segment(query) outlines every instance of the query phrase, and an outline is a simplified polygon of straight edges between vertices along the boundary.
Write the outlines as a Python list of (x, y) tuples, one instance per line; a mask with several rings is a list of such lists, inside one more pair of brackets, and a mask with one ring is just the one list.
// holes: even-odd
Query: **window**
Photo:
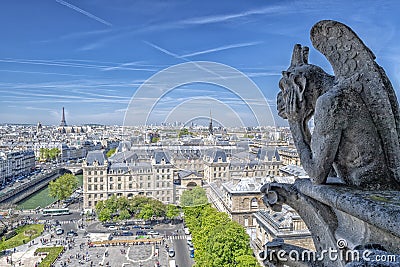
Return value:
[(118, 187), (116, 188), (121, 189), (121, 184), (118, 184)]
[(132, 176), (129, 176), (129, 181), (132, 181)]
[(88, 177), (88, 183), (91, 183), (92, 180), (91, 177)]
[(129, 189), (132, 189), (132, 183), (129, 183)]
[(98, 190), (98, 185), (96, 183), (94, 186), (94, 190)]
[(95, 184), (96, 183), (98, 182), (98, 178), (96, 176), (94, 179)]
[(113, 177), (109, 177), (109, 181), (112, 182), (113, 182)]
[(103, 177), (100, 177), (100, 182), (103, 183)]
[(88, 191), (91, 191), (92, 190), (92, 186), (90, 185), (88, 185)]
[(102, 185), (100, 185), (100, 190), (104, 190), (104, 186)]
[(257, 198), (253, 198), (251, 201), (251, 208), (258, 208), (258, 202)]
[(119, 183), (121, 181), (121, 177), (119, 177), (117, 179)]
[(148, 183), (147, 186), (150, 187), (151, 187), (151, 183)]
[(112, 190), (113, 190), (113, 184), (110, 184), (109, 189)]
[(90, 201), (88, 201), (88, 206), (92, 206), (92, 202)]

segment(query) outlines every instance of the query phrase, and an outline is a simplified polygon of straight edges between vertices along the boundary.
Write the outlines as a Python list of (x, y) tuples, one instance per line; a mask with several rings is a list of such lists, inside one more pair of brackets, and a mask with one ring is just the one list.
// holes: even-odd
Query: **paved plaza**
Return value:
[[(78, 266), (139, 267), (161, 267), (168, 266), (171, 259), (168, 255), (167, 247), (173, 247), (175, 242), (181, 240), (183, 243), (187, 236), (172, 234), (174, 226), (164, 225), (164, 233), (153, 238), (145, 236), (143, 240), (132, 245), (132, 241), (138, 241), (138, 237), (134, 236), (115, 236), (109, 241), (111, 233), (107, 232), (99, 233), (89, 233), (84, 229), (78, 228), (79, 221), (59, 221), (66, 232), (61, 235), (54, 234), (54, 227), (49, 230), (44, 232), (41, 236), (29, 243), (9, 250), (9, 254), (0, 258), (0, 266), (14, 266), (35, 267), (45, 256), (34, 256), (35, 250), (40, 247), (64, 246), (65, 250), (56, 261), (54, 265), (56, 267)], [(77, 232), (79, 236), (68, 237), (65, 233), (71, 229)], [(93, 223), (93, 227), (87, 228), (101, 228), (97, 223)], [(108, 242), (114, 242), (116, 244), (106, 244)], [(102, 241), (104, 244), (97, 244)], [(130, 243), (123, 243), (127, 241)]]

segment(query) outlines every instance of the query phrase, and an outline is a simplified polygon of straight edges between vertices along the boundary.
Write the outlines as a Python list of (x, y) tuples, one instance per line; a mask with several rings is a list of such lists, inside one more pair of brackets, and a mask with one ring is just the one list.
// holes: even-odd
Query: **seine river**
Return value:
[[(49, 196), (49, 190), (48, 186), (44, 187), (44, 188), (17, 204), (17, 209), (34, 209), (38, 207), (39, 206), (43, 208), (52, 203), (56, 200), (56, 199)], [(77, 175), (76, 177), (78, 178), (79, 182), (79, 186), (82, 186), (83, 180), (83, 175)]]

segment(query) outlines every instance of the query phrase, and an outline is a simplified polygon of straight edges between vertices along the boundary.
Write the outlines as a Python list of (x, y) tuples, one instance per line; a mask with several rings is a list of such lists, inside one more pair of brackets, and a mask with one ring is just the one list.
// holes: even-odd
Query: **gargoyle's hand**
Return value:
[(289, 121), (298, 122), (303, 122), (304, 119), (306, 115), (305, 105), (305, 101), (300, 101), (298, 94), (298, 92), (292, 87), (293, 88), (288, 88), (285, 92), (286, 98), (286, 102), (285, 111), (287, 118)]
[(286, 119), (287, 119), (286, 112), (286, 102), (284, 98), (283, 93), (284, 92), (280, 91), (277, 96), (277, 106), (278, 114), (281, 118)]

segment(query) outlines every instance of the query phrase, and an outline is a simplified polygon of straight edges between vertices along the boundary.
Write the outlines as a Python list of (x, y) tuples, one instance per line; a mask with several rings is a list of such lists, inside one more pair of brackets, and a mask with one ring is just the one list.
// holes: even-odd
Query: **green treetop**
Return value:
[(70, 174), (64, 174), (58, 178), (54, 181), (49, 182), (49, 195), (59, 200), (64, 200), (68, 198), (74, 191), (78, 186), (79, 182), (77, 178), (74, 175)]
[(208, 203), (208, 200), (206, 195), (206, 191), (202, 188), (198, 186), (197, 186), (193, 188), (194, 189), (184, 191), (182, 194), (180, 202), (182, 207), (183, 206), (191, 206), (202, 205)]

